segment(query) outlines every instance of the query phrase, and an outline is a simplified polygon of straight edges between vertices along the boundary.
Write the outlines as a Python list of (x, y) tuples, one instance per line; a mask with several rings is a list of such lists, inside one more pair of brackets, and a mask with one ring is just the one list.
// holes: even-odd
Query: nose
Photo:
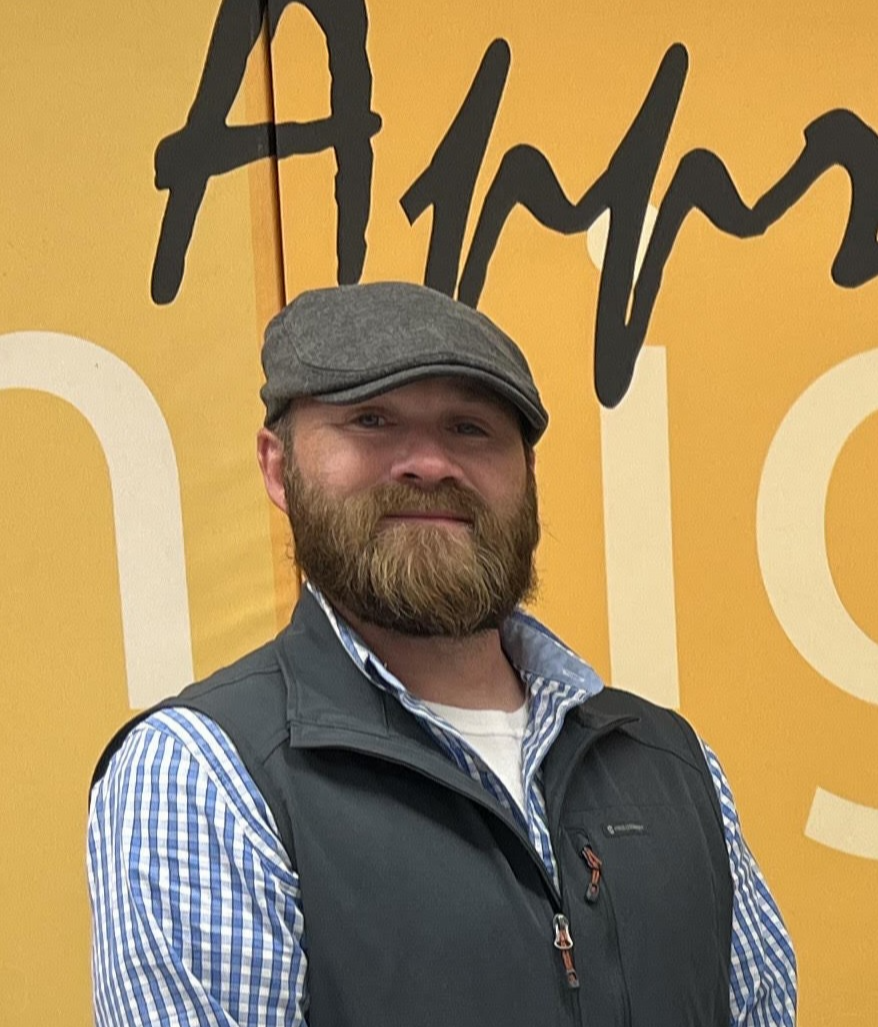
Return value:
[(393, 460), (391, 468), (391, 476), (394, 481), (431, 486), (450, 480), (460, 482), (464, 476), (462, 470), (446, 446), (433, 433), (413, 432), (408, 434)]

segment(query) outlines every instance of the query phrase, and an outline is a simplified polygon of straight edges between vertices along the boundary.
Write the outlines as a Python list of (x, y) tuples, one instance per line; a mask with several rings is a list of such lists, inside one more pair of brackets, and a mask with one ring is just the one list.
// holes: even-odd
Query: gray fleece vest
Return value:
[[(680, 716), (616, 689), (608, 689), (570, 713), (542, 767), (548, 819), (561, 885), (559, 892), (520, 825), (485, 790), (453, 765), (399, 702), (367, 681), (354, 666), (313, 597), (305, 592), (290, 624), (277, 639), (164, 704), (189, 707), (209, 716), (229, 735), (273, 813), (281, 839), (300, 877), (308, 964), (308, 1027), (728, 1027), (732, 886), (717, 797), (696, 737)], [(125, 735), (144, 713), (116, 734), (97, 767), (96, 781)]]

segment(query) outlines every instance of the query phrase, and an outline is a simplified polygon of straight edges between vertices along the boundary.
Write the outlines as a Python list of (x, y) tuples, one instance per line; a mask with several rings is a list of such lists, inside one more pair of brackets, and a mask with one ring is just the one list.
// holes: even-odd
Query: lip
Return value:
[(471, 524), (470, 520), (460, 515), (451, 512), (441, 511), (431, 511), (429, 512), (403, 512), (385, 515), (384, 521), (402, 521), (435, 524), (452, 524), (468, 526)]

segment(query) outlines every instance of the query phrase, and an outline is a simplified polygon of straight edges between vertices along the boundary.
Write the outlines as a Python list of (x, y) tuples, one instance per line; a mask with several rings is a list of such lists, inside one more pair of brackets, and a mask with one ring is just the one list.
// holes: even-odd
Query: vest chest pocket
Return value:
[(722, 909), (728, 906), (719, 893), (728, 886), (727, 860), (724, 883), (718, 870), (717, 838), (706, 836), (704, 812), (688, 806), (622, 807), (575, 815), (575, 822), (565, 824), (562, 867), (564, 896), (580, 951), (592, 945), (619, 968), (623, 985), (630, 998), (633, 1024), (675, 1022), (681, 1024), (713, 1024), (715, 1003), (727, 986), (728, 929)]

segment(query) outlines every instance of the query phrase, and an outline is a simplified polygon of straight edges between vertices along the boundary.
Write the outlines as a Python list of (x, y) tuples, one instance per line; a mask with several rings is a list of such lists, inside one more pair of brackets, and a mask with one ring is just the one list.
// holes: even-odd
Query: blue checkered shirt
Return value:
[[(163, 1024), (185, 1027), (297, 1027), (308, 1023), (307, 942), (298, 878), (283, 847), (271, 813), (227, 736), (211, 720), (186, 709), (168, 709), (152, 714), (130, 733), (92, 794), (88, 828), (88, 877), (93, 920), (92, 965), (96, 1027), (130, 1027)], [(503, 649), (521, 676), (528, 696), (528, 722), (522, 746), (525, 809), (521, 810), (502, 783), (452, 726), (408, 692), (313, 587), (313, 592), (350, 657), (374, 685), (391, 693), (419, 722), (454, 763), (484, 786), (521, 824), (556, 884), (557, 868), (547, 827), (540, 768), (569, 711), (604, 687), (593, 671), (536, 620), (519, 610), (502, 626)], [(794, 1027), (796, 1000), (796, 962), (790, 938), (760, 870), (743, 839), (731, 791), (715, 754), (702, 744), (721, 807), (734, 890), (730, 990), (732, 1027)]]

